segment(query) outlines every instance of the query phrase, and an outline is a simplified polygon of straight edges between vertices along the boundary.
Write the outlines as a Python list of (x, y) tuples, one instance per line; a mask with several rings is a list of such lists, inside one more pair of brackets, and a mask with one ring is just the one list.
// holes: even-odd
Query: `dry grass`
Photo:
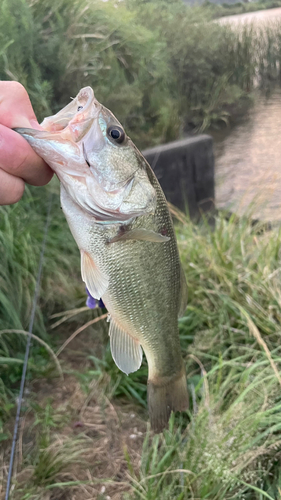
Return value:
[[(126, 491), (131, 491), (129, 476), (131, 467), (138, 469), (140, 462), (142, 446), (147, 426), (146, 422), (141, 416), (141, 410), (128, 402), (110, 401), (102, 392), (98, 382), (93, 381), (86, 390), (78, 381), (75, 375), (65, 373), (75, 368), (83, 371), (84, 366), (79, 365), (77, 357), (72, 363), (72, 352), (65, 350), (61, 355), (65, 370), (63, 382), (57, 378), (40, 380), (28, 384), (29, 402), (21, 423), (15, 463), (12, 492), (10, 498), (16, 500), (25, 498), (43, 500), (79, 500), (102, 499), (120, 500)], [(4, 499), (5, 484), (7, 476), (11, 441), (5, 442), (0, 459), (0, 476), (3, 480), (0, 489), (0, 500)], [(92, 337), (86, 331), (73, 341), (72, 347), (78, 352), (84, 351), (84, 357), (89, 350), (88, 342), (92, 342)], [(13, 424), (12, 419), (9, 426), (11, 431)]]
[[(145, 421), (139, 418), (133, 405), (127, 405), (111, 402), (100, 394), (98, 387), (93, 385), (89, 395), (85, 396), (77, 380), (72, 376), (66, 376), (63, 386), (56, 381), (47, 381), (41, 384), (41, 389), (37, 396), (37, 400), (42, 408), (46, 406), (48, 398), (46, 394), (52, 395), (54, 413), (60, 416), (68, 414), (71, 418), (67, 424), (51, 433), (49, 446), (38, 450), (38, 457), (33, 464), (28, 463), (28, 458), (33, 449), (38, 447), (38, 435), (34, 426), (36, 415), (29, 414), (22, 422), (17, 453), (12, 499), (22, 499), (27, 490), (41, 500), (56, 498), (90, 500), (102, 493), (114, 500), (121, 500), (123, 492), (131, 490), (128, 478), (129, 470), (126, 455), (130, 454), (130, 463), (138, 468), (146, 426)], [(7, 473), (7, 466), (9, 458), (10, 442), (5, 447), (1, 467), (4, 486)], [(4, 499), (4, 489), (1, 490), (0, 499)], [(47, 473), (47, 463), (52, 470)]]

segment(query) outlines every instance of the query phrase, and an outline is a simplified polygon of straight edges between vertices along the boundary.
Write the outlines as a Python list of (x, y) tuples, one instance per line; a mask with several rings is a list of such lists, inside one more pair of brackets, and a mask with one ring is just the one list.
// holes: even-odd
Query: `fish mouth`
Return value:
[(93, 89), (90, 87), (84, 87), (79, 92), (76, 97), (72, 99), (70, 103), (54, 115), (45, 118), (40, 125), (46, 131), (53, 133), (64, 132), (68, 127), (72, 133), (72, 138), (76, 142), (82, 138), (88, 131), (93, 121), (97, 116), (101, 108), (100, 104), (95, 98)]

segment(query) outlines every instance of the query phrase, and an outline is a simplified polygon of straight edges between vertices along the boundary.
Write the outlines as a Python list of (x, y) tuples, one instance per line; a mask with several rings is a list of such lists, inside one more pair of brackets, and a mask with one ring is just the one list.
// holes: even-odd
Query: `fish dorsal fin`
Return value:
[(82, 279), (85, 283), (92, 297), (98, 300), (101, 298), (107, 289), (109, 284), (109, 278), (98, 269), (90, 255), (86, 251), (81, 251), (81, 271)]
[(126, 232), (126, 231), (122, 233), (122, 232), (119, 233), (109, 241), (109, 243), (113, 243), (118, 241), (131, 240), (138, 240), (154, 242), (158, 243), (162, 243), (166, 242), (170, 240), (170, 237), (164, 236), (159, 233), (157, 233), (152, 230), (149, 230), (140, 228), (138, 229), (134, 229)]
[(142, 362), (142, 350), (141, 346), (138, 341), (137, 341), (123, 330), (115, 321), (115, 320), (111, 318), (109, 331), (111, 352), (115, 363), (121, 371), (127, 374), (137, 371), (140, 367)]
[(181, 264), (180, 265), (180, 299), (178, 317), (182, 317), (184, 315), (187, 305), (188, 296), (187, 285), (184, 271)]

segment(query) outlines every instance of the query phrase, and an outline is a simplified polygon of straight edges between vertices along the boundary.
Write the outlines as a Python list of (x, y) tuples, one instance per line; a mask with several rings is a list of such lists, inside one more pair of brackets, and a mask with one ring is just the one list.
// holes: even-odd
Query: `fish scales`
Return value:
[[(148, 346), (156, 357), (160, 348), (162, 352), (158, 359), (158, 367), (161, 362), (162, 372), (170, 373), (173, 369), (177, 373), (181, 357), (178, 340), (176, 336), (169, 337), (166, 332), (178, 330), (177, 322), (179, 298), (179, 262), (177, 248), (174, 237), (164, 245), (158, 245), (156, 249), (154, 242), (128, 241), (121, 245), (117, 242), (110, 245), (105, 245), (104, 252), (108, 255), (106, 259), (109, 272), (111, 278), (108, 291), (103, 298), (106, 304), (110, 305), (114, 308), (115, 316), (119, 318), (122, 324), (126, 324), (130, 320), (129, 330), (131, 334), (135, 331), (143, 347)], [(173, 236), (173, 227), (168, 213), (161, 199), (159, 190), (159, 200), (156, 211), (155, 218), (149, 217), (145, 225), (159, 232), (163, 227), (163, 223), (169, 235)], [(161, 262), (162, 273), (155, 274), (155, 267)], [(163, 347), (163, 338), (165, 342), (165, 351)]]
[(55, 171), (61, 183), (61, 204), (70, 228), (80, 250), (82, 278), (93, 297), (102, 299), (108, 309), (110, 317), (109, 335), (112, 355), (117, 366), (127, 374), (138, 369), (141, 363), (143, 348), (148, 362), (148, 402), (151, 425), (155, 431), (160, 431), (167, 425), (171, 411), (184, 410), (188, 408), (188, 398), (185, 369), (181, 354), (177, 321), (178, 315), (186, 306), (186, 283), (180, 263), (177, 245), (172, 222), (165, 197), (153, 172), (141, 154), (127, 136), (121, 125), (111, 112), (98, 103), (91, 88), (83, 88), (74, 100), (57, 114), (44, 120), (42, 124), (44, 130), (16, 129)]

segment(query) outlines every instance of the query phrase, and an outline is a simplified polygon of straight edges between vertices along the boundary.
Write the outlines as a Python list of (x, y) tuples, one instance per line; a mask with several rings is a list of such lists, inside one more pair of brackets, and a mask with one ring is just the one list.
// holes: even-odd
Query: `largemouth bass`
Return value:
[(127, 374), (138, 370), (142, 362), (142, 349), (145, 353), (148, 364), (148, 403), (151, 426), (156, 431), (160, 431), (167, 425), (171, 411), (184, 410), (188, 408), (188, 396), (185, 370), (180, 347), (177, 318), (185, 310), (187, 297), (185, 277), (181, 267), (172, 221), (164, 194), (150, 166), (126, 134), (122, 126), (112, 113), (97, 101), (91, 88), (87, 86), (64, 108), (55, 115), (44, 119), (41, 131), (23, 128), (15, 129), (50, 166), (59, 177), (61, 189), (61, 205), (72, 233), (81, 252), (81, 270), (82, 278), (92, 296), (103, 301), (109, 313), (110, 323), (109, 329), (111, 352), (116, 365)]

